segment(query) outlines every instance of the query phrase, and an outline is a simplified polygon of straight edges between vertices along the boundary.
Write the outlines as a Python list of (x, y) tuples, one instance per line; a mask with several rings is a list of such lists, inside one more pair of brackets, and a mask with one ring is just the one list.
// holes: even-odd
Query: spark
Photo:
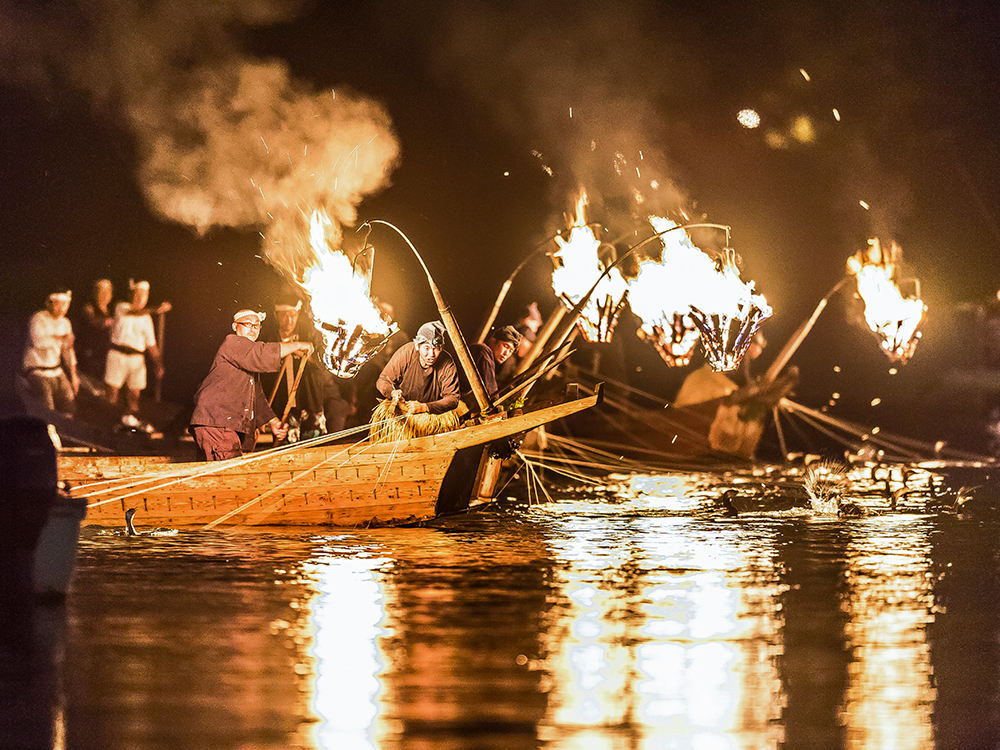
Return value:
[(510, 176), (510, 172), (509, 171), (506, 171), (502, 173), (504, 177), (508, 177)]
[(870, 208), (869, 204), (865, 201), (863, 200), (859, 200), (859, 205), (866, 210), (869, 210)]
[[(653, 189), (658, 189), (659, 187), (659, 182), (656, 180), (654, 180), (650, 182), (650, 187)], [(998, 298), (1000, 298), (1000, 291), (998, 291)]]
[(809, 75), (807, 71), (805, 69), (801, 68), (800, 67), (799, 72), (808, 83), (811, 80)]
[(841, 122), (841, 117), (838, 109), (837, 108), (833, 108), (832, 112), (834, 117), (837, 122)]
[(637, 153), (639, 153), (639, 156), (640, 160), (644, 160), (643, 154), (641, 150)]
[(839, 373), (841, 372), (841, 367), (838, 365), (833, 367), (834, 372)]
[(335, 89), (331, 89), (331, 92), (334, 99), (336, 98), (336, 96)]
[(879, 434), (880, 430), (880, 427), (876, 426), (877, 427), (873, 427), (871, 431), (871, 435), (875, 435)]
[(635, 169), (637, 176), (637, 178), (641, 179), (641, 175), (638, 167), (635, 168)]
[(572, 118), (573, 116), (573, 110), (572, 106), (570, 107), (569, 108), (569, 117)]
[(881, 399), (877, 397), (871, 400), (871, 406), (877, 406), (881, 403)]
[(265, 148), (266, 153), (270, 154), (269, 153), (269, 150), (267, 146), (266, 142), (263, 137), (264, 136), (260, 136), (260, 138)]
[(898, 373), (898, 369), (894, 367), (889, 369), (889, 371), (888, 371), (890, 375), (895, 375)]

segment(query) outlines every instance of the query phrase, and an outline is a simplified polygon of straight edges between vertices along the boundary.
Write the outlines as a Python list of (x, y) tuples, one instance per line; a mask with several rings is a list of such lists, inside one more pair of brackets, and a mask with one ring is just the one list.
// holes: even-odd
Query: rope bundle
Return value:
[(383, 400), (378, 404), (373, 412), (371, 423), (370, 438), (371, 442), (380, 442), (404, 440), (441, 433), (457, 429), (459, 425), (459, 419), (457, 409), (439, 414), (424, 413), (408, 414), (402, 409), (401, 401)]

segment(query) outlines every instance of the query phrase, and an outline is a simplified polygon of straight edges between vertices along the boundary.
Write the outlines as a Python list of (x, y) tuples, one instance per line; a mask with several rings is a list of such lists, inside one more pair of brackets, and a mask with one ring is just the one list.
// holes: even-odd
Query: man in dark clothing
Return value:
[(485, 343), (473, 343), (470, 347), (470, 352), (474, 363), (479, 373), (485, 390), (491, 401), (496, 398), (499, 390), (496, 373), (497, 367), (507, 361), (517, 349), (523, 336), (512, 326), (508, 325), (492, 331)]
[(394, 353), (377, 380), (376, 387), (385, 398), (405, 402), (404, 410), (412, 414), (422, 413), (439, 414), (453, 410), (458, 405), (460, 389), (456, 365), (450, 355), (442, 351), (445, 333), (443, 324), (437, 321), (422, 325), (411, 343), (407, 343)]
[(195, 394), (195, 406), (190, 423), (201, 460), (220, 460), (236, 457), (254, 449), (258, 429), (269, 423), (276, 439), (283, 439), (288, 429), (272, 411), (262, 390), (258, 373), (278, 371), (283, 357), (292, 354), (311, 355), (314, 349), (310, 341), (256, 342), (265, 314), (250, 310), (242, 310), (234, 315), (233, 334), (228, 335), (218, 350), (209, 373)]
[[(343, 429), (355, 406), (345, 397), (350, 389), (348, 382), (338, 379), (315, 359), (309, 359), (297, 390), (291, 413), (300, 419), (303, 440), (309, 436), (339, 432)], [(283, 342), (303, 340), (311, 341), (316, 348), (322, 347), (322, 339), (307, 315), (302, 315), (302, 301), (285, 298), (275, 305), (275, 318), (277, 322), (279, 340)], [(295, 370), (285, 359), (278, 378), (284, 377), (285, 388), (278, 391), (277, 396), (285, 395), (285, 400), (273, 402), (285, 405), (292, 386)]]

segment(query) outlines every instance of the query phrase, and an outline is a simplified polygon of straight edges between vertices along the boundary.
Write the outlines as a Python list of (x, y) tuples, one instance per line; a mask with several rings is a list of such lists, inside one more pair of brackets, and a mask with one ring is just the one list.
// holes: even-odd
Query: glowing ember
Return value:
[[(552, 256), (555, 267), (553, 271), (551, 283), (556, 294), (567, 308), (572, 308), (590, 289), (612, 261), (604, 262), (600, 256), (601, 243), (591, 228), (587, 225), (585, 215), (586, 195), (582, 193), (577, 205), (577, 216), (570, 230), (569, 238), (555, 237), (559, 248)], [(582, 334), (587, 341), (605, 343), (610, 341), (628, 291), (627, 286), (618, 269), (614, 268), (602, 278), (580, 315), (578, 325)]]
[(882, 250), (878, 238), (868, 240), (869, 247), (848, 259), (847, 270), (856, 277), (858, 293), (864, 304), (864, 315), (867, 325), (876, 336), (883, 352), (894, 362), (906, 363), (913, 354), (921, 336), (920, 329), (926, 316), (927, 307), (919, 298), (919, 291), (906, 298), (895, 281), (897, 265), (902, 253), (901, 249), (894, 241), (890, 244), (888, 252)]
[(733, 251), (728, 249), (720, 264), (692, 244), (688, 236), (681, 231), (669, 232), (678, 225), (668, 219), (653, 216), (648, 219), (657, 233), (668, 232), (660, 237), (664, 248), (661, 261), (641, 261), (639, 275), (629, 283), (629, 302), (634, 313), (642, 320), (641, 337), (651, 341), (667, 364), (684, 365), (689, 363), (695, 343), (700, 335), (709, 364), (718, 372), (737, 368), (761, 324), (772, 312), (762, 296), (753, 294), (753, 284), (741, 282), (734, 262)]
[(333, 374), (345, 378), (353, 377), (364, 364), (381, 349), (396, 329), (395, 324), (387, 324), (370, 297), (370, 263), (367, 274), (358, 272), (343, 252), (332, 249), (328, 236), (333, 230), (332, 222), (326, 214), (316, 210), (310, 220), (310, 242), (316, 262), (304, 270), (301, 286), (308, 292), (317, 330), (321, 333), (323, 341), (322, 361)]

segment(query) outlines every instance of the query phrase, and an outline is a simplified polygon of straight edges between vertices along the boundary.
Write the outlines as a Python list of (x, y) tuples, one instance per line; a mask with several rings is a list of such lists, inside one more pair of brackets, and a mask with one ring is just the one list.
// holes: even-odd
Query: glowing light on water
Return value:
[(322, 722), (314, 729), (321, 748), (330, 749), (347, 747), (363, 749), (379, 747), (379, 695), (381, 691), (379, 676), (385, 665), (376, 641), (384, 634), (382, 623), (384, 617), (381, 586), (374, 571), (388, 561), (361, 556), (343, 556), (312, 563), (305, 569), (316, 574), (318, 595), (312, 604), (314, 632), (311, 654), (314, 660), (314, 671), (312, 711)]
[(935, 746), (932, 718), (935, 698), (927, 630), (934, 617), (934, 592), (931, 574), (931, 546), (918, 518), (899, 523), (910, 525), (908, 529), (897, 524), (888, 532), (879, 524), (864, 525), (849, 545), (847, 580), (849, 591), (846, 603), (851, 620), (846, 631), (852, 645), (853, 662), (844, 702), (846, 746), (916, 750)]

